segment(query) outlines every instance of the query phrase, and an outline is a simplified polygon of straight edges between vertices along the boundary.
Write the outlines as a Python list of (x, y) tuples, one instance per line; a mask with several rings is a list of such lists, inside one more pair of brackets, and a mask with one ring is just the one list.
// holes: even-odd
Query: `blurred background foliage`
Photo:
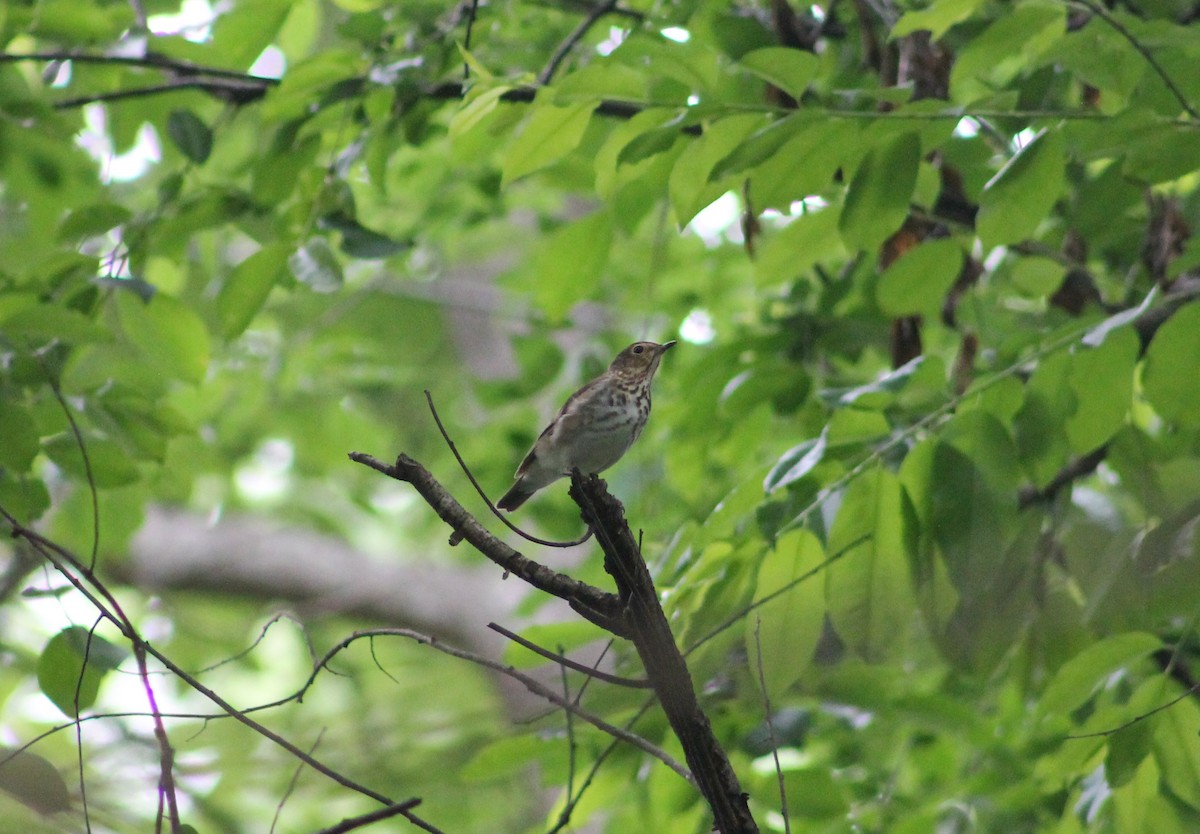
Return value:
[[(483, 569), (408, 490), (346, 460), (347, 451), (413, 455), (480, 511), (426, 410), (425, 388), (487, 491), (498, 496), (540, 427), (568, 394), (631, 340), (680, 338), (656, 381), (654, 417), (640, 443), (607, 477), (636, 525), (699, 688), (764, 830), (784, 830), (771, 739), (776, 739), (793, 828), (809, 832), (1189, 832), (1200, 826), (1200, 707), (1197, 696), (1200, 536), (1200, 246), (1190, 232), (1200, 219), (1200, 7), (1189, 1), (934, 0), (597, 2), (308, 0), (21, 0), (0, 8), (0, 507), (96, 566), (146, 638), (241, 709), (296, 693), (318, 657), (358, 625), (425, 625), (443, 638), (526, 667), (533, 657), (483, 636), (490, 617), (595, 660), (600, 633)], [(549, 831), (574, 800), (568, 830), (707, 832), (704, 804), (676, 775), (553, 710), (529, 704), (484, 671), (396, 638), (356, 643), (304, 695), (254, 715), (343, 774), (393, 797), (421, 796), (420, 814), (444, 831)], [(15, 541), (0, 549), (0, 745), (25, 750), (0, 766), (0, 832), (93, 831), (147, 831), (157, 812), (158, 755), (141, 682), (123, 641), (60, 576)], [(202, 832), (315, 831), (375, 807), (230, 719), (171, 674), (150, 677), (168, 719), (184, 822)], [(549, 489), (517, 517), (542, 535), (573, 537), (580, 523), (563, 489)], [(594, 683), (583, 704), (618, 724), (633, 718), (641, 695)], [(525, 552), (604, 584), (593, 544), (572, 554)], [(663, 719), (651, 709), (634, 729), (676, 753)], [(604, 661), (627, 675), (641, 673), (627, 646), (614, 645)]]

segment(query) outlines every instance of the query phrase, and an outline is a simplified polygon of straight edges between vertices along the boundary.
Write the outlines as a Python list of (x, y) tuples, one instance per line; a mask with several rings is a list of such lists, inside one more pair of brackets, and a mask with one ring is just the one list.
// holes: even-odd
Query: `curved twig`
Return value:
[(1070, 0), (1073, 4), (1083, 7), (1101, 19), (1128, 42), (1144, 59), (1159, 77), (1187, 114), (1193, 119), (1200, 119), (1200, 112), (1191, 104), (1178, 86), (1146, 46), (1140, 42), (1134, 34), (1101, 5), (1087, 0)]
[(490, 622), (488, 628), (499, 633), (514, 642), (544, 658), (561, 666), (581, 673), (591, 678), (615, 685), (638, 689), (652, 689), (650, 682), (643, 678), (630, 678), (613, 675), (574, 661), (559, 653), (552, 652), (496, 623)]
[[(507, 519), (488, 497), (465, 462), (443, 424), (434, 404), (430, 390), (425, 389), (424, 393), (436, 424), (443, 438), (468, 479), (478, 494), (486, 504), (493, 515), (519, 536), (533, 543), (549, 547), (564, 548), (576, 546), (584, 543), (591, 537), (593, 532), (590, 527), (579, 539), (562, 542), (542, 539), (523, 531)], [(451, 546), (457, 545), (463, 537), (460, 531), (456, 530), (450, 539)]]
[[(248, 716), (244, 710), (239, 710), (176, 663), (168, 656), (143, 639), (125, 616), (106, 585), (69, 550), (22, 524), (4, 508), (0, 506), (0, 516), (9, 524), (13, 536), (25, 540), (40, 554), (132, 644), (140, 665), (151, 655), (170, 672), (233, 718), (284, 749), (297, 758), (344, 787), (387, 805), (395, 804), (391, 798), (356, 782), (316, 759), (279, 734)], [(163, 715), (152, 705), (152, 714), (160, 718), (154, 731), (166, 734), (161, 722)], [(424, 828), (427, 823), (405, 814), (406, 818)], [(437, 831), (431, 827), (425, 827), (429, 831)]]
[(330, 649), (317, 665), (304, 688), (309, 687), (319, 673), (336, 655), (359, 639), (382, 636), (398, 636), (406, 638), (449, 655), (505, 675), (519, 682), (530, 691), (592, 725), (614, 738), (621, 740), (659, 760), (691, 784), (695, 785), (694, 777), (690, 771), (663, 750), (643, 738), (610, 723), (588, 711), (527, 675), (510, 666), (444, 643), (429, 635), (403, 628), (381, 628), (354, 632)]
[(569, 53), (586, 35), (589, 30), (603, 17), (613, 12), (617, 5), (618, 0), (604, 0), (592, 8), (586, 16), (566, 38), (558, 46), (548, 62), (538, 76), (538, 84), (545, 85), (549, 83), (557, 69)]

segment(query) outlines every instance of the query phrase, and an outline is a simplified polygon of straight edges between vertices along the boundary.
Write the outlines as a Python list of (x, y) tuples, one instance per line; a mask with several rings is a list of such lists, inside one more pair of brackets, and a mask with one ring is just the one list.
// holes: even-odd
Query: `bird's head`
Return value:
[(620, 352), (610, 365), (609, 370), (625, 376), (649, 377), (654, 374), (664, 353), (677, 343), (673, 340), (662, 344), (646, 341), (640, 341), (634, 343)]

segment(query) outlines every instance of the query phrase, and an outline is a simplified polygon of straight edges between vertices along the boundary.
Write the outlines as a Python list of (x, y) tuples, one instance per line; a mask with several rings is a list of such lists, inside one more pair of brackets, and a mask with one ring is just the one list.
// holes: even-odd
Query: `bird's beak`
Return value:
[(661, 345), (659, 351), (660, 355), (665, 352), (671, 348), (677, 343), (674, 339)]

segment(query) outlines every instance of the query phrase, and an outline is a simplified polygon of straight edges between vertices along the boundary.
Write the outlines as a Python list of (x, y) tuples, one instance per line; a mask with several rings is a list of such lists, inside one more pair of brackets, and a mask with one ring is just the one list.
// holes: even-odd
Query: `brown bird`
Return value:
[(576, 468), (585, 474), (598, 474), (616, 463), (636, 440), (645, 426), (651, 407), (651, 382), (663, 354), (676, 344), (674, 340), (664, 344), (642, 341), (631, 345), (618, 354), (607, 370), (573, 394), (542, 433), (516, 471), (516, 482), (496, 504), (508, 512), (516, 509), (538, 490), (567, 475)]

